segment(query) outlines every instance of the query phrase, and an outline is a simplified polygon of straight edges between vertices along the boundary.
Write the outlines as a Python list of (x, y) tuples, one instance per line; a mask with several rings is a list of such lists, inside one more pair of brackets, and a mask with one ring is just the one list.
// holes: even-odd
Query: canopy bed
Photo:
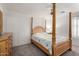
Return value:
[[(42, 50), (42, 51), (48, 55), (53, 56), (57, 56), (61, 55), (67, 51), (67, 50), (71, 50), (72, 49), (72, 45), (71, 34), (71, 12), (69, 12), (69, 18), (68, 21), (69, 21), (68, 25), (69, 23), (68, 28), (68, 35), (67, 33), (68, 37), (60, 36), (62, 35), (58, 36), (57, 37), (56, 30), (56, 4), (54, 3), (51, 5), (53, 6), (51, 11), (52, 21), (52, 33), (50, 34), (46, 33), (45, 27), (44, 29), (42, 26), (37, 26), (33, 28), (32, 29), (32, 37), (31, 42), (36, 46)], [(32, 20), (32, 24), (33, 24), (33, 17), (30, 19)], [(46, 23), (45, 22), (45, 24), (46, 24)], [(32, 25), (32, 26), (33, 26), (34, 25)], [(39, 52), (38, 51), (38, 53), (39, 53)]]

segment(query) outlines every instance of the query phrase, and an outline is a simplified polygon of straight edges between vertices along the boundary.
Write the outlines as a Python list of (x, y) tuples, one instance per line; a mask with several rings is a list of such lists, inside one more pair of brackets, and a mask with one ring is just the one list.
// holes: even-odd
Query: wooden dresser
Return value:
[(12, 54), (12, 33), (4, 33), (0, 34), (0, 56), (11, 56)]

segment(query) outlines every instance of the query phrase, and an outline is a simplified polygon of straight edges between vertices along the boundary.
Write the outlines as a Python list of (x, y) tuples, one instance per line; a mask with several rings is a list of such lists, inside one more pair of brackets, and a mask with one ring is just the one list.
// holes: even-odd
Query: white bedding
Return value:
[[(48, 34), (44, 32), (40, 33), (37, 33), (32, 35), (32, 39), (39, 43), (49, 50), (49, 51), (51, 55), (52, 47), (52, 35), (50, 34)], [(56, 39), (56, 45), (57, 45), (62, 42), (67, 41), (67, 37), (61, 36), (57, 36)]]

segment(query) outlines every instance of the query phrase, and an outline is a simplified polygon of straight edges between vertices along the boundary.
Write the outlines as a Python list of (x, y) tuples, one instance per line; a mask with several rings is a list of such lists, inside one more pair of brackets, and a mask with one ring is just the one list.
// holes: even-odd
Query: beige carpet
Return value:
[[(13, 56), (47, 56), (47, 55), (43, 53), (40, 49), (35, 46), (31, 44), (27, 44), (29, 45), (24, 45), (13, 48)], [(79, 46), (73, 45), (72, 50), (73, 51), (68, 51), (61, 56), (79, 56)]]

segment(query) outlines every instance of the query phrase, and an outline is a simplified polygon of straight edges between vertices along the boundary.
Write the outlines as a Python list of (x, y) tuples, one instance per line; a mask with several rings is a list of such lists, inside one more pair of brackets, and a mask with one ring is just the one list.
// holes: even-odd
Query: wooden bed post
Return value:
[(72, 16), (71, 18), (72, 14), (73, 13), (69, 12), (69, 35), (70, 45), (70, 49), (68, 50), (72, 50)]
[(45, 20), (45, 33), (46, 31), (46, 18)]
[[(33, 22), (33, 17), (31, 17), (31, 32), (32, 32)], [(32, 34), (32, 33), (31, 33), (31, 34)]]
[(53, 50), (55, 50), (56, 40), (56, 4), (55, 3), (51, 4), (53, 5), (51, 13), (52, 17), (52, 55), (54, 56), (55, 55), (55, 51)]
[(31, 17), (31, 36), (32, 38), (33, 30), (32, 32), (33, 22), (33, 17)]

